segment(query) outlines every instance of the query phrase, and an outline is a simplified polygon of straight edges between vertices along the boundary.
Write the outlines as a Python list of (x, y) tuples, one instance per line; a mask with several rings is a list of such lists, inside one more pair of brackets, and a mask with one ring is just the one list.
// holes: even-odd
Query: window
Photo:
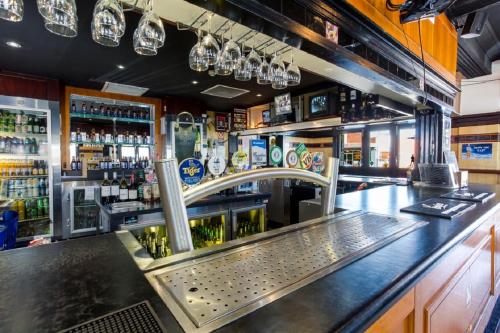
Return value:
[(415, 152), (415, 127), (405, 127), (399, 129), (399, 145), (398, 168), (406, 168), (410, 165), (412, 156)]
[(362, 146), (362, 132), (360, 131), (358, 132), (347, 132), (342, 134), (341, 149), (341, 166), (359, 167), (361, 166)]
[(388, 168), (390, 165), (391, 143), (391, 139), (390, 130), (376, 130), (370, 132), (370, 140), (369, 163), (370, 167), (379, 167)]

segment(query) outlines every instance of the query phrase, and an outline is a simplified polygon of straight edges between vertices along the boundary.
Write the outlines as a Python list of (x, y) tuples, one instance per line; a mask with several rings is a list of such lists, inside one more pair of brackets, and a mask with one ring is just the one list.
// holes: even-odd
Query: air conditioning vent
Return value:
[(114, 93), (135, 96), (141, 96), (150, 89), (146, 88), (129, 85), (121, 84), (110, 82), (106, 82), (102, 89), (103, 92)]
[(216, 85), (212, 87), (205, 90), (201, 92), (203, 94), (229, 99), (242, 95), (249, 92), (249, 90), (241, 89), (223, 85)]

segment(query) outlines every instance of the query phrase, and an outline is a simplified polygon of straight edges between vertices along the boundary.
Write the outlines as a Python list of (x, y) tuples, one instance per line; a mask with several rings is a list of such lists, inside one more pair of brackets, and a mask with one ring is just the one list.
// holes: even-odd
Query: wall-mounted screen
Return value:
[(275, 112), (276, 115), (283, 115), (292, 113), (291, 98), (291, 97), (290, 93), (288, 93), (283, 95), (275, 96), (274, 100)]
[(328, 112), (328, 95), (326, 94), (322, 94), (320, 95), (314, 96), (310, 98), (310, 115), (312, 116), (322, 114), (327, 114)]

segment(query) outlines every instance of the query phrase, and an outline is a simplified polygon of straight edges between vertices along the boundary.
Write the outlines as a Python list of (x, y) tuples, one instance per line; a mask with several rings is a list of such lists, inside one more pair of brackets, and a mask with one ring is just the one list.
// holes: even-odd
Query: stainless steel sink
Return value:
[(189, 332), (208, 332), (218, 328), (326, 275), (378, 249), (400, 237), (424, 225), (425, 223), (375, 214), (367, 213), (351, 217), (332, 219), (309, 227), (288, 232), (270, 239), (224, 251), (149, 272), (146, 276), (183, 328)]

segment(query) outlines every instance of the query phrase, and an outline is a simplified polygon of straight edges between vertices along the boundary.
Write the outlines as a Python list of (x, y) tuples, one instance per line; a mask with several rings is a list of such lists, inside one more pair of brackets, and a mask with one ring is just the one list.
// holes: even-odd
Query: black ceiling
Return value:
[(470, 39), (459, 38), (458, 63), (457, 70), (463, 74), (467, 78), (471, 78), (491, 74), (491, 63), (496, 60), (500, 60), (500, 2), (497, 0), (461, 0), (455, 2), (446, 12), (448, 16), (454, 23), (458, 30), (459, 34), (468, 14), (480, 11), (486, 12), (488, 16), (484, 27), (482, 33), (479, 37)]
[[(15, 23), (0, 20), (0, 67), (2, 71), (11, 71), (59, 79), (65, 84), (96, 89), (101, 89), (104, 82), (108, 81), (150, 88), (146, 95), (154, 97), (176, 96), (201, 100), (211, 109), (219, 111), (229, 110), (235, 107), (247, 107), (270, 101), (274, 95), (284, 92), (274, 90), (269, 86), (259, 86), (255, 81), (243, 82), (237, 81), (230, 77), (210, 77), (207, 72), (200, 73), (190, 70), (188, 63), (189, 51), (196, 41), (195, 35), (188, 31), (178, 31), (175, 26), (165, 24), (166, 34), (165, 44), (154, 57), (139, 56), (133, 51), (132, 35), (141, 15), (134, 12), (126, 12), (127, 29), (119, 47), (115, 48), (104, 47), (94, 42), (91, 37), (90, 26), (92, 12), (95, 1), (77, 0), (79, 27), (78, 37), (72, 39), (57, 36), (44, 29), (42, 17), (38, 14), (35, 1), (24, 1), (25, 9), (23, 22)], [(231, 99), (212, 97), (200, 94), (200, 92), (217, 84), (221, 84), (249, 90), (247, 94)], [(287, 91), (296, 92), (306, 90), (310, 87), (321, 86), (329, 82), (324, 78), (302, 70), (302, 84)], [(17, 49), (7, 46), (6, 42), (12, 40), (18, 42), (24, 47)], [(118, 64), (125, 66), (124, 71), (117, 68)], [(198, 85), (193, 85), (191, 81), (198, 81)]]

